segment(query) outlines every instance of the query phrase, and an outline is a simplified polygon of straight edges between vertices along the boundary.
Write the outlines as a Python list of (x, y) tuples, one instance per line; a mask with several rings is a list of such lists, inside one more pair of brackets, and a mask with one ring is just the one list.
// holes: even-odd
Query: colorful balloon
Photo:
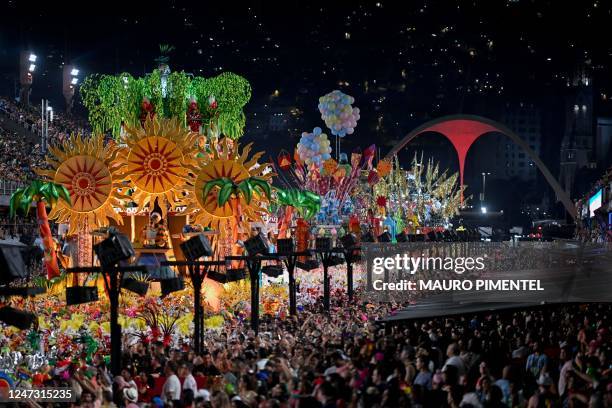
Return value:
[(312, 133), (303, 132), (300, 141), (297, 146), (297, 153), (301, 161), (302, 161), (309, 167), (313, 164), (320, 169), (325, 161), (331, 158), (331, 149), (329, 141), (326, 134), (322, 132), (321, 128), (317, 127), (314, 128)]
[(353, 108), (354, 98), (345, 94), (338, 90), (335, 90), (319, 98), (318, 108), (321, 114), (321, 118), (325, 121), (326, 126), (330, 129), (332, 134), (341, 138), (353, 133), (360, 116), (359, 108)]

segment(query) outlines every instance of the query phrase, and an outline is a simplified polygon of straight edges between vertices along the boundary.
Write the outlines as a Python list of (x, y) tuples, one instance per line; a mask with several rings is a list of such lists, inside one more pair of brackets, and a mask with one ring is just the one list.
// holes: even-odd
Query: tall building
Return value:
[(583, 167), (590, 167), (593, 163), (594, 137), (593, 114), (594, 105), (593, 94), (593, 84), (585, 66), (581, 66), (567, 85), (569, 89), (566, 99), (565, 108), (565, 126), (563, 139), (561, 145), (560, 170), (560, 183), (567, 193), (572, 196), (574, 184), (576, 180), (576, 172)]
[[(535, 182), (537, 178), (538, 171), (535, 164), (521, 147), (517, 145), (504, 135), (497, 135), (495, 168), (494, 169), (499, 178), (518, 178), (524, 181)], [(505, 108), (501, 115), (501, 122), (524, 140), (535, 153), (540, 157), (542, 139), (540, 110), (531, 103), (521, 103), (515, 104), (506, 104)]]
[(596, 155), (597, 167), (600, 169), (605, 169), (611, 165), (612, 165), (612, 117), (597, 117), (596, 144)]

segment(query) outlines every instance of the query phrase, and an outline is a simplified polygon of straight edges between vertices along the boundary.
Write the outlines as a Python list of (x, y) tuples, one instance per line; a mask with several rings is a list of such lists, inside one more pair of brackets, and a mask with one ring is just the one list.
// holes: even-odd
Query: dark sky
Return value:
[[(244, 76), (252, 83), (253, 97), (247, 108), (248, 116), (246, 138), (261, 139), (252, 125), (253, 114), (294, 105), (303, 111), (302, 119), (293, 123), (288, 135), (259, 140), (271, 152), (295, 145), (300, 132), (323, 125), (316, 108), (318, 97), (337, 88), (354, 96), (363, 114), (354, 135), (345, 141), (347, 148), (377, 142), (385, 150), (392, 143), (429, 118), (456, 113), (472, 113), (488, 116), (488, 108), (510, 101), (531, 101), (546, 113), (551, 100), (560, 97), (577, 66), (586, 64), (593, 76), (597, 112), (609, 112), (608, 96), (612, 94), (610, 69), (612, 62), (612, 42), (608, 33), (612, 23), (612, 1), (596, 0), (565, 2), (550, 0), (358, 1), (186, 1), (140, 2), (138, 9), (127, 5), (133, 2), (82, 2), (63, 7), (52, 1), (43, 4), (10, 0), (0, 8), (0, 82), (3, 94), (11, 94), (18, 69), (18, 51), (29, 48), (42, 58), (33, 89), (33, 99), (46, 96), (61, 106), (61, 62), (73, 62), (84, 76), (95, 72), (114, 73), (126, 71), (138, 76), (153, 70), (159, 43), (169, 43), (177, 47), (170, 60), (171, 68), (209, 77), (228, 70)], [(545, 152), (548, 161), (558, 159), (558, 151)], [(551, 149), (558, 148), (558, 141), (550, 142)], [(281, 97), (269, 98), (278, 89)]]
[[(588, 61), (605, 71), (611, 62), (612, 45), (605, 32), (612, 24), (612, 2), (595, 0), (570, 2), (497, 0), (326, 2), (288, 0), (283, 2), (187, 1), (150, 2), (137, 9), (126, 9), (128, 2), (83, 2), (62, 8), (57, 2), (10, 1), (6, 2), (0, 17), (0, 70), (5, 75), (16, 72), (18, 51), (28, 47), (42, 56), (41, 63), (51, 85), (56, 81), (60, 62), (71, 61), (85, 73), (129, 71), (137, 75), (151, 71), (159, 42), (170, 43), (177, 47), (171, 61), (172, 68), (209, 76), (227, 69), (243, 75), (251, 81), (256, 98), (279, 89), (290, 97), (304, 90), (317, 96), (337, 87), (338, 81), (347, 81), (346, 92), (360, 94), (364, 82), (407, 83), (406, 93), (418, 100), (417, 109), (429, 105), (435, 115), (436, 104), (431, 103), (439, 91), (454, 96), (458, 87), (470, 85), (478, 76), (486, 94), (501, 92), (510, 95), (525, 95), (535, 92), (533, 88), (566, 76), (576, 62)], [(459, 109), (460, 102), (447, 108)], [(371, 101), (359, 101), (363, 106)]]

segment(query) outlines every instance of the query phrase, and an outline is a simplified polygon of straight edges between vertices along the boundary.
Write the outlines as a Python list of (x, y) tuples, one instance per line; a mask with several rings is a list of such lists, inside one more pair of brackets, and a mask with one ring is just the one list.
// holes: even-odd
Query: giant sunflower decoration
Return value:
[(190, 168), (196, 164), (195, 157), (198, 151), (196, 142), (197, 134), (186, 129), (178, 119), (167, 119), (147, 118), (144, 127), (131, 128), (127, 126), (124, 140), (128, 148), (121, 156), (121, 160), (126, 163), (125, 178), (134, 190), (132, 198), (140, 209), (154, 208), (156, 201), (160, 207), (165, 218), (169, 206), (182, 203), (186, 186), (185, 181)]
[(264, 152), (255, 153), (249, 158), (252, 144), (245, 145), (240, 154), (239, 143), (224, 138), (219, 141), (211, 138), (210, 153), (208, 157), (199, 158), (190, 179), (188, 196), (190, 200), (186, 211), (194, 213), (195, 223), (210, 227), (224, 233), (228, 224), (241, 224), (243, 229), (248, 229), (249, 222), (262, 221), (261, 216), (267, 211), (270, 195), (270, 182), (273, 175), (268, 165), (258, 163)]
[(113, 207), (121, 207), (119, 188), (121, 187), (121, 171), (123, 166), (117, 158), (120, 150), (114, 143), (105, 144), (103, 136), (99, 135), (85, 138), (81, 135), (74, 134), (60, 146), (49, 146), (49, 153), (46, 159), (49, 168), (36, 170), (39, 174), (48, 180), (65, 187), (70, 194), (71, 204), (60, 200), (53, 208), (49, 214), (49, 218), (61, 223), (69, 223), (69, 234), (73, 234), (86, 225), (89, 229), (109, 225), (109, 218), (121, 224), (123, 220)]

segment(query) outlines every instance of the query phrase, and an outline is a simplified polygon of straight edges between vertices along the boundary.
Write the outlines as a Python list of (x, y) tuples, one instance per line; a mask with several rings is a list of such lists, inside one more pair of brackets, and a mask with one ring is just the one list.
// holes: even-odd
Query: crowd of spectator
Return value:
[(535, 309), (483, 313), (475, 315), (381, 324), (381, 319), (396, 311), (397, 305), (361, 301), (350, 304), (338, 296), (331, 314), (325, 314), (317, 303), (303, 308), (297, 317), (265, 316), (258, 334), (249, 329), (248, 323), (229, 319), (221, 329), (207, 331), (204, 352), (197, 354), (186, 344), (170, 345), (159, 342), (138, 342), (124, 345), (121, 375), (112, 376), (104, 359), (98, 354), (88, 364), (83, 356), (74, 356), (65, 364), (59, 364), (43, 376), (33, 376), (40, 386), (72, 386), (79, 398), (71, 407), (211, 407), (215, 408), (246, 407), (389, 407), (500, 407), (612, 407), (610, 343), (611, 304), (549, 306)]
[[(25, 129), (38, 136), (40, 135), (42, 127), (42, 119), (39, 107), (31, 106), (23, 106), (8, 98), (0, 97), (0, 114), (6, 115), (12, 120), (22, 125)], [(53, 118), (48, 127), (48, 138), (49, 144), (61, 143), (69, 136), (73, 133), (85, 133), (89, 135), (90, 131), (86, 121), (73, 116), (69, 117), (61, 113), (54, 111)]]

